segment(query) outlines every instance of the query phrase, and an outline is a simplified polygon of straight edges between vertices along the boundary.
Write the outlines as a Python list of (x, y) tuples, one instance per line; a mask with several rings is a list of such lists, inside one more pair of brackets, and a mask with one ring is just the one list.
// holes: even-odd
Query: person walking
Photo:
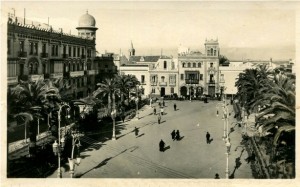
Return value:
[(156, 114), (156, 107), (154, 107), (153, 112), (155, 116)]
[(177, 106), (175, 102), (174, 105), (174, 111), (176, 111)]
[(179, 141), (180, 139), (180, 133), (178, 129), (176, 132), (176, 140)]
[(139, 131), (137, 127), (135, 127), (134, 132), (135, 130), (135, 135), (138, 136)]
[(160, 108), (160, 111), (161, 115), (164, 115), (164, 108)]
[(159, 107), (161, 107), (161, 102), (158, 103)]
[(158, 114), (158, 124), (160, 124), (161, 120), (161, 116), (162, 115)]
[(210, 133), (208, 131), (206, 134), (206, 140), (207, 144), (210, 144)]
[(161, 141), (159, 143), (159, 151), (164, 152), (165, 143), (161, 138)]
[(172, 139), (174, 142), (176, 135), (176, 133), (174, 129), (171, 133)]

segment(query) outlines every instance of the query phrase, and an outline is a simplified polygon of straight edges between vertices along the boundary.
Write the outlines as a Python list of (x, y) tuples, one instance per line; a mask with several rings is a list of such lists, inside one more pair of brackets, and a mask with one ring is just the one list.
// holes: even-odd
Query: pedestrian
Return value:
[(177, 107), (176, 103), (174, 103), (174, 111), (176, 111), (176, 107)]
[(134, 132), (135, 130), (135, 135), (138, 136), (139, 131), (137, 127), (135, 127)]
[(179, 141), (180, 139), (180, 133), (178, 129), (176, 132), (176, 140)]
[(156, 107), (154, 107), (153, 112), (155, 116), (156, 114)]
[(124, 124), (125, 118), (125, 114), (122, 114), (122, 120)]
[(160, 108), (160, 111), (161, 115), (164, 115), (164, 108)]
[(161, 116), (162, 115), (158, 114), (158, 124), (160, 124), (161, 120)]
[(163, 107), (165, 107), (165, 103), (163, 99), (163, 103), (162, 101), (163, 105)]
[(176, 133), (174, 129), (171, 133), (172, 139), (174, 142), (176, 135)]
[(215, 179), (220, 179), (219, 174), (217, 172), (215, 175)]
[(161, 107), (161, 102), (158, 103), (159, 107)]
[(207, 144), (210, 144), (210, 133), (208, 131), (206, 134), (206, 140)]
[(161, 138), (161, 141), (159, 143), (159, 149), (162, 153), (164, 151), (165, 143)]

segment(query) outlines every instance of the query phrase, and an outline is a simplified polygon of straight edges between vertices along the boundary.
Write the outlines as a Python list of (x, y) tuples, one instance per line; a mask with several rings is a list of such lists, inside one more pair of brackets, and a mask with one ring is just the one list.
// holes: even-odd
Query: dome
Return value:
[(95, 27), (96, 23), (95, 18), (92, 16), (88, 14), (88, 12), (85, 13), (87, 14), (82, 15), (79, 20), (79, 27)]

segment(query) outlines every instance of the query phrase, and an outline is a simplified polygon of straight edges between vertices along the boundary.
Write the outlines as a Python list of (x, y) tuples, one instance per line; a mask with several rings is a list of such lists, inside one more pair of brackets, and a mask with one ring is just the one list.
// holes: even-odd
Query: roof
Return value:
[(129, 61), (130, 63), (134, 63), (141, 62), (141, 63), (148, 62), (156, 62), (160, 59), (171, 59), (171, 57), (165, 56), (131, 56), (129, 57)]

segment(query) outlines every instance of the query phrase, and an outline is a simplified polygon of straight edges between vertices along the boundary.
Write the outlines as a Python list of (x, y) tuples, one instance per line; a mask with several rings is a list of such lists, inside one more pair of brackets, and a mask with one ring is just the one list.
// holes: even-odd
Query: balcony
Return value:
[(156, 86), (157, 84), (157, 82), (151, 82), (151, 84), (150, 82), (151, 86)]
[(167, 86), (167, 82), (159, 82), (159, 86)]
[(50, 76), (50, 78), (63, 78), (63, 73), (51, 73)]
[(215, 81), (213, 80), (209, 80), (208, 83), (209, 86), (214, 86), (215, 85)]
[(67, 54), (62, 54), (63, 59), (64, 58), (68, 58), (70, 56)]
[(199, 84), (199, 79), (185, 79), (185, 83), (188, 84)]
[(96, 75), (98, 72), (98, 70), (85, 70), (85, 75)]
[(139, 84), (143, 85), (146, 85), (146, 82), (144, 81)]
[(75, 72), (70, 72), (70, 75), (71, 77), (75, 77), (84, 76), (84, 71), (73, 71)]
[(169, 82), (170, 87), (171, 86), (175, 86), (176, 84), (176, 82)]
[(220, 83), (224, 83), (225, 81), (225, 79), (220, 79)]
[(28, 75), (28, 80), (31, 81), (36, 82), (34, 81), (43, 80), (44, 79), (44, 75), (42, 74), (43, 75), (35, 74), (33, 75)]
[(35, 53), (31, 52), (30, 55), (33, 56), (38, 56), (38, 53)]
[(48, 58), (48, 53), (44, 53), (44, 52), (40, 54), (41, 56), (41, 58)]
[(7, 84), (9, 85), (18, 83), (18, 76), (15, 76), (11, 77), (7, 77)]
[(19, 51), (18, 53), (18, 57), (22, 58), (26, 58), (27, 56), (27, 52), (25, 52)]

